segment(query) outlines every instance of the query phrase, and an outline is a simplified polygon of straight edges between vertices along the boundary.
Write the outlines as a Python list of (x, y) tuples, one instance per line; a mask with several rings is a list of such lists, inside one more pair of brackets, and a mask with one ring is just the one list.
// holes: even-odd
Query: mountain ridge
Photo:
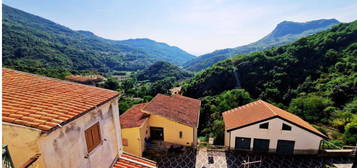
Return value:
[[(151, 39), (145, 38), (134, 38), (132, 39), (131, 39), (116, 41), (116, 43), (124, 45), (127, 45), (131, 47), (139, 48), (143, 50), (148, 53), (159, 55), (163, 58), (163, 61), (166, 61), (172, 63), (176, 65), (181, 65), (187, 61), (196, 58), (196, 57), (179, 48), (176, 46), (172, 46), (166, 43), (156, 41)], [(176, 59), (174, 62), (171, 57), (175, 57)], [(171, 54), (170, 58), (167, 56)]]
[(8, 66), (28, 66), (42, 68), (55, 68), (79, 70), (92, 69), (99, 71), (107, 72), (113, 70), (122, 70), (133, 71), (145, 68), (158, 61), (167, 61), (172, 62), (176, 58), (169, 55), (164, 58), (162, 56), (149, 53), (143, 49), (137, 48), (127, 45), (120, 44), (116, 41), (103, 38), (98, 36), (91, 32), (83, 30), (73, 30), (60, 24), (51, 21), (47, 19), (3, 4), (2, 8), (3, 12), (3, 65)]
[[(210, 53), (202, 55), (196, 58), (185, 63), (183, 67), (187, 70), (196, 72), (204, 69), (218, 62), (235, 55), (244, 54), (256, 51), (260, 51), (292, 42), (302, 37), (316, 33), (327, 29), (341, 22), (334, 19), (321, 19), (319, 20), (315, 20), (307, 22), (299, 22), (285, 21), (281, 22), (274, 28), (272, 32), (255, 42), (245, 45), (240, 46), (233, 48), (228, 48), (224, 49), (216, 50)], [(288, 33), (284, 32), (287, 28), (287, 27), (292, 25), (299, 25), (298, 29), (292, 33)], [(282, 29), (286, 29), (283, 31), (282, 33)], [(311, 29), (307, 29), (307, 27)], [(313, 27), (313, 29), (310, 28)]]

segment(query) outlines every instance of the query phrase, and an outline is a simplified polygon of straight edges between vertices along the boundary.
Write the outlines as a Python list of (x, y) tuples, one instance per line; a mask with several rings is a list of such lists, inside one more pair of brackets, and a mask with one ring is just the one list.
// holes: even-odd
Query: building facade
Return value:
[(165, 143), (187, 146), (197, 146), (197, 131), (199, 119), (200, 106), (201, 102), (199, 100), (186, 97), (179, 95), (165, 96), (167, 95), (158, 94), (148, 103), (136, 105), (129, 109), (123, 114), (120, 116), (124, 146), (124, 151), (140, 156), (141, 156), (145, 148), (145, 141), (152, 140), (157, 141), (161, 141)]
[[(119, 116), (118, 103), (119, 92), (117, 92), (85, 85), (53, 79), (3, 68), (3, 135), (2, 139), (3, 143), (7, 145), (15, 167), (20, 167), (30, 163), (32, 167), (36, 167), (61, 168), (65, 167), (72, 168), (87, 168), (112, 167), (130, 159), (122, 158), (123, 153), (123, 149)], [(33, 160), (34, 156), (38, 156), (37, 160)]]
[(282, 154), (315, 154), (319, 151), (322, 140), (327, 137), (308, 123), (295, 115), (283, 110), (264, 101), (260, 100), (234, 109), (233, 109), (223, 113), (223, 117), (225, 124), (225, 145), (231, 149), (244, 150), (260, 152), (274, 152)]

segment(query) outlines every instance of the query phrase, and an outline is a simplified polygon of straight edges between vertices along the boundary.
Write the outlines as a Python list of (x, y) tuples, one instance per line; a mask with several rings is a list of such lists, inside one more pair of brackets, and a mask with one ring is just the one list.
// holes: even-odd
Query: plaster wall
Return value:
[[(41, 131), (37, 129), (34, 129), (18, 125), (3, 122), (2, 127), (2, 142), (4, 145), (8, 145), (8, 149), (15, 167), (16, 168), (21, 166), (22, 165), (32, 157), (36, 154), (40, 154), (40, 150), (37, 143), (39, 138), (40, 138)], [(43, 167), (43, 159), (42, 161), (43, 156), (39, 156), (41, 157), (36, 161), (36, 165), (39, 167)]]
[[(48, 134), (43, 134), (39, 140), (39, 146), (44, 159), (45, 167), (54, 168), (83, 168), (110, 167), (110, 166), (121, 151), (122, 150), (121, 141), (121, 134), (116, 132), (116, 130), (120, 129), (120, 125), (119, 121), (116, 121), (119, 117), (117, 98), (97, 108), (74, 120), (60, 128)], [(101, 135), (101, 143), (89, 153), (87, 149), (84, 131), (96, 123), (99, 122)]]
[[(319, 149), (322, 138), (306, 130), (294, 125), (279, 118), (273, 118), (273, 119), (238, 129), (225, 133), (225, 139), (230, 137), (229, 141), (224, 141), (227, 146), (230, 144), (230, 148), (235, 148), (235, 141), (236, 137), (240, 137), (251, 138), (251, 149), (253, 148), (253, 144), (254, 138), (263, 139), (270, 139), (269, 148), (270, 151), (276, 151), (277, 145), (277, 140), (288, 140), (295, 141), (295, 149), (294, 154), (310, 154), (317, 153)], [(269, 122), (269, 129), (263, 129), (259, 128), (259, 124)], [(282, 124), (284, 123), (292, 127), (291, 131), (282, 130)]]

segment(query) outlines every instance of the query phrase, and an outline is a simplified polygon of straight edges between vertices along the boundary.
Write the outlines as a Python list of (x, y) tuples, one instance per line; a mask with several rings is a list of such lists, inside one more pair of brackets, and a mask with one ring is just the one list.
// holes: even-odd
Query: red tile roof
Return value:
[(113, 166), (113, 168), (157, 168), (157, 164), (154, 161), (139, 157), (125, 153), (124, 152)]
[(126, 111), (124, 114), (120, 115), (120, 120), (121, 128), (126, 128), (139, 127), (148, 119), (149, 115), (149, 114), (144, 113), (140, 110), (147, 104), (145, 103), (141, 103), (143, 104), (139, 104), (135, 105)]
[(176, 94), (171, 96), (167, 96), (162, 94), (157, 94), (151, 101), (150, 103), (146, 105), (143, 109), (144, 111), (149, 113), (159, 115), (174, 121), (187, 125), (194, 127), (198, 127), (199, 118), (201, 102), (200, 100), (187, 97)]
[(71, 81), (85, 84), (93, 84), (106, 80), (106, 78), (100, 75), (89, 75), (85, 76), (81, 75), (69, 75), (64, 77), (66, 78), (66, 79)]
[(302, 119), (295, 115), (279, 108), (262, 100), (256, 101), (227, 111), (222, 114), (225, 125), (226, 130), (230, 130), (243, 127), (260, 121), (276, 117), (279, 117), (288, 121), (311, 132), (323, 137), (327, 137), (326, 136)]
[(43, 131), (48, 131), (55, 128), (60, 124), (62, 125), (78, 117), (82, 114), (93, 109), (111, 99), (118, 96), (118, 92), (71, 82), (63, 81), (31, 74), (3, 68), (3, 81), (2, 85), (3, 89), (2, 94), (3, 94), (2, 121), (39, 129)]

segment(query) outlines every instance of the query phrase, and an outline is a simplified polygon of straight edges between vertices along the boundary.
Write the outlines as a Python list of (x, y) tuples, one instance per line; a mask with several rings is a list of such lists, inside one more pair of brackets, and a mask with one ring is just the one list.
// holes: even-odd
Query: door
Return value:
[(150, 127), (150, 138), (153, 140), (164, 140), (164, 133), (163, 128), (159, 127)]
[(278, 140), (277, 147), (277, 153), (282, 154), (289, 154), (289, 155), (294, 153), (294, 147), (295, 141), (282, 140)]
[(253, 151), (262, 152), (268, 152), (269, 150), (269, 142), (271, 142), (267, 139), (254, 139), (253, 147)]
[(237, 137), (236, 136), (235, 143), (235, 149), (237, 149), (250, 150), (251, 138)]

